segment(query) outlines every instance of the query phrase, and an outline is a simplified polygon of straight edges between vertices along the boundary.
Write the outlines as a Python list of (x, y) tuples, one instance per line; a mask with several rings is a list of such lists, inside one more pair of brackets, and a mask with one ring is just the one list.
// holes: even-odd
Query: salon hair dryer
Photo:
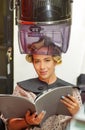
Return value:
[(24, 54), (30, 53), (28, 49), (28, 45), (30, 45), (34, 42), (38, 41), (41, 36), (46, 36), (51, 37), (55, 45), (59, 46), (59, 47), (63, 53), (66, 53), (69, 45), (70, 34), (71, 30), (72, 17), (72, 0), (16, 0), (15, 4), (16, 3), (18, 3), (17, 6), (17, 13), (18, 33), (20, 51), (23, 55)]

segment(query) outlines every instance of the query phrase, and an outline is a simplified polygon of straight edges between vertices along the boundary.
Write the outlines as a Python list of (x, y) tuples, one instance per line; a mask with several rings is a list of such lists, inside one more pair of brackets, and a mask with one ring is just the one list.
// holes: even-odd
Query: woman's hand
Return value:
[(25, 118), (13, 118), (8, 120), (8, 127), (7, 125), (8, 129), (9, 130), (21, 130), (27, 128), (31, 125), (39, 125), (43, 118), (45, 114), (44, 110), (43, 112), (42, 112), (38, 115), (35, 113), (34, 112), (31, 116), (30, 111), (28, 111), (25, 116)]
[(68, 96), (62, 96), (61, 100), (62, 104), (63, 102), (67, 108), (71, 114), (71, 115), (75, 115), (79, 110), (80, 109), (78, 101), (72, 96), (70, 95), (66, 95)]
[(31, 115), (29, 110), (28, 112), (27, 110), (26, 116), (25, 114), (25, 119), (28, 124), (31, 125), (39, 125), (44, 117), (45, 113), (45, 111), (43, 111), (38, 115), (37, 116), (36, 112)]

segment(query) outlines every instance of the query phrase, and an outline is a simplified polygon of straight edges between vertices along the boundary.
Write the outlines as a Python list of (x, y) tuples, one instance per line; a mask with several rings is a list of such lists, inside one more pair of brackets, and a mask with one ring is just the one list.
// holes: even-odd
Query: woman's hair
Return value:
[[(56, 64), (58, 64), (62, 63), (62, 57), (60, 56), (52, 56), (55, 63), (56, 61)], [(30, 63), (34, 62), (33, 61), (33, 56), (28, 54), (26, 56), (26, 60)]]

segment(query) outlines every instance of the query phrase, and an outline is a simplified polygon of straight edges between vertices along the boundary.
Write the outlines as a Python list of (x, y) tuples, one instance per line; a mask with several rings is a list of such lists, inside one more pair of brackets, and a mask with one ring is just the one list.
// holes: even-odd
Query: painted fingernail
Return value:
[(45, 114), (46, 114), (46, 111), (45, 110), (41, 111)]
[(35, 112), (36, 115), (39, 113)]
[(66, 96), (61, 96), (61, 99), (64, 99), (65, 97)]
[(71, 96), (69, 93), (67, 96)]

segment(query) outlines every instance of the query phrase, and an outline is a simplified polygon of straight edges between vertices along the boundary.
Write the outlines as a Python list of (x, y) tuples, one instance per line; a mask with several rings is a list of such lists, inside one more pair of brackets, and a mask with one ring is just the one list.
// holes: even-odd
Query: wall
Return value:
[[(85, 28), (85, 17), (84, 10), (85, 0), (74, 0), (73, 4), (72, 19), (72, 23), (71, 34), (69, 48), (66, 54), (63, 54), (62, 59), (63, 59), (63, 63), (60, 65), (56, 67), (56, 75), (69, 82), (76, 84), (76, 80), (77, 76), (81, 73), (85, 73), (85, 66), (84, 68), (85, 60)], [(25, 54), (21, 55), (19, 51), (18, 40), (18, 30), (17, 26), (14, 26), (14, 87), (16, 83), (16, 82), (30, 78), (35, 77), (36, 75), (36, 74), (32, 65), (32, 64), (26, 62), (25, 58)]]

